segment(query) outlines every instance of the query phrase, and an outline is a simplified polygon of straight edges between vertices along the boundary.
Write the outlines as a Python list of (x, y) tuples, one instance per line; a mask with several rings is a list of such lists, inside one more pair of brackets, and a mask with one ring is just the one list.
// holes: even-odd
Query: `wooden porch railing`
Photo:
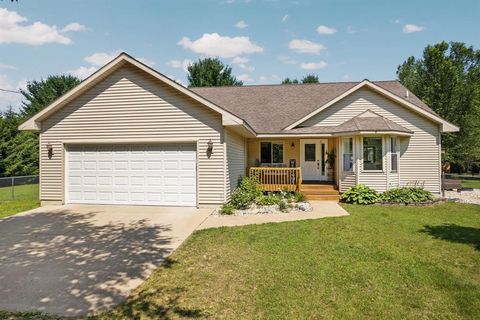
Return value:
[(282, 168), (260, 167), (251, 167), (249, 172), (249, 176), (257, 178), (263, 191), (280, 191), (284, 190), (293, 191), (297, 191), (301, 192), (302, 177), (301, 172), (301, 168)]

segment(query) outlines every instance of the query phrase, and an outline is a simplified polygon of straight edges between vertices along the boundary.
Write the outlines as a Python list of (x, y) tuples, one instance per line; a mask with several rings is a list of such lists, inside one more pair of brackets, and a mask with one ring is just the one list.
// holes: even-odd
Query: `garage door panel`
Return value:
[(196, 158), (195, 145), (187, 144), (164, 144), (162, 145), (131, 145), (67, 146), (67, 189), (67, 202), (76, 203), (120, 204), (196, 206)]

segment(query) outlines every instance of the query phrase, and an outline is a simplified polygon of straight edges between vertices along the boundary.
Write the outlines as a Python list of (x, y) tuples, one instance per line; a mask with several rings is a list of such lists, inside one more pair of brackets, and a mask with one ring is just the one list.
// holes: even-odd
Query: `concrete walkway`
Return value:
[(309, 201), (313, 207), (313, 211), (287, 214), (269, 214), (255, 215), (235, 216), (215, 215), (211, 215), (196, 229), (204, 229), (222, 227), (242, 226), (243, 225), (268, 223), (277, 222), (293, 221), (324, 218), (329, 217), (349, 216), (348, 212), (341, 207), (336, 201)]
[(64, 206), (47, 206), (0, 220), (0, 310), (24, 311), (35, 310), (65, 316), (82, 316), (90, 312), (106, 310), (126, 299), (133, 289), (142, 283), (166, 258), (174, 250), (211, 214), (212, 209), (124, 206), (68, 205)]

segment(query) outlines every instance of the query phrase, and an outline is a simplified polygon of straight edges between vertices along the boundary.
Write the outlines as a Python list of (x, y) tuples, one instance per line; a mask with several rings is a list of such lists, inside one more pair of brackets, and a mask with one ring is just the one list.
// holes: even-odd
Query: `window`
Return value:
[(349, 137), (350, 138), (343, 138), (343, 171), (345, 172), (349, 172), (353, 171), (353, 138)]
[(397, 137), (392, 137), (390, 138), (391, 148), (391, 171), (393, 172), (397, 172), (398, 170), (399, 149), (399, 138)]
[(382, 162), (383, 155), (383, 151), (382, 138), (375, 138), (363, 138), (363, 170), (383, 170), (383, 160)]
[(283, 143), (261, 142), (261, 148), (260, 153), (261, 163), (283, 163)]
[(304, 147), (304, 157), (305, 161), (316, 161), (316, 144), (305, 144)]

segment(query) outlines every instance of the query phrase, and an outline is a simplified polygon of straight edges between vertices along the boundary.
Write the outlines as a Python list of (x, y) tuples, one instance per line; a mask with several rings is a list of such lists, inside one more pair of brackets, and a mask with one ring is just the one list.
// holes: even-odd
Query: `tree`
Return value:
[(26, 100), (22, 103), (21, 112), (21, 116), (26, 119), (34, 115), (45, 107), (80, 83), (82, 81), (73, 75), (58, 75), (56, 76), (50, 76), (45, 80), (28, 82), (26, 90), (20, 90), (25, 99)]
[(302, 78), (301, 82), (305, 84), (306, 83), (319, 83), (319, 77), (317, 75), (313, 74), (308, 74)]
[(224, 65), (219, 58), (206, 58), (200, 59), (187, 67), (188, 73), (188, 77), (189, 87), (201, 87), (224, 86), (239, 86), (243, 85), (243, 82), (236, 79), (236, 77), (232, 75), (232, 68), (227, 65)]
[(288, 78), (285, 78), (282, 82), (282, 84), (297, 84), (300, 82), (296, 79), (291, 79), (287, 77)]
[(0, 175), (8, 176), (15, 175), (29, 175), (38, 173), (38, 134), (33, 132), (19, 132), (18, 125), (45, 107), (71, 89), (81, 82), (79, 79), (73, 76), (67, 75), (60, 76), (50, 76), (45, 80), (28, 82), (26, 90), (20, 90), (25, 99), (19, 113), (14, 112), (11, 108), (0, 115)]
[(472, 47), (467, 47), (464, 43), (454, 42), (448, 43), (443, 42), (427, 46), (421, 58), (410, 57), (398, 67), (397, 74), (400, 81), (416, 95), (442, 117), (460, 127), (460, 133), (447, 133), (442, 136), (442, 146), (445, 151), (444, 161), (457, 164), (464, 168), (468, 168), (472, 163), (480, 161), (480, 50), (476, 50)]
[(6, 111), (0, 114), (0, 176), (5, 175), (4, 173), (8, 166), (8, 162), (6, 159), (10, 153), (11, 146), (15, 137), (19, 132), (18, 128), (19, 122), (18, 118), (18, 114), (13, 111), (10, 106)]
[(282, 84), (296, 84), (303, 83), (301, 84), (312, 83), (319, 83), (319, 79), (317, 75), (311, 74), (306, 74), (299, 82), (299, 80), (295, 78), (291, 79), (288, 77), (283, 80), (282, 79)]

